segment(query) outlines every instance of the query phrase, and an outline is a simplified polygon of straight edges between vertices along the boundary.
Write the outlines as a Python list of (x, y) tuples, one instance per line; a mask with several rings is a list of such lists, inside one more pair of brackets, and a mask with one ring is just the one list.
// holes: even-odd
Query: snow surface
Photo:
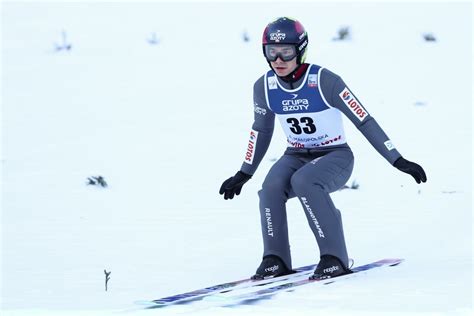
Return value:
[[(60, 3), (4, 2), (2, 8), (2, 110), (1, 315), (168, 315), (172, 314), (219, 315), (468, 315), (472, 313), (472, 9), (470, 2), (378, 3), (238, 2), (223, 4), (209, 2), (179, 3)], [(404, 264), (324, 287), (309, 285), (256, 304), (232, 309), (203, 304), (174, 307), (162, 310), (142, 310), (134, 301), (157, 298), (252, 275), (262, 255), (257, 193), (266, 173), (287, 145), (278, 127), (271, 146), (255, 176), (236, 199), (226, 202), (217, 192), (223, 180), (236, 173), (242, 162), (253, 117), (252, 83), (268, 69), (258, 41), (267, 22), (283, 14), (301, 19), (310, 36), (308, 61), (322, 65), (341, 75), (406, 158), (420, 163), (427, 171), (428, 183), (418, 186), (411, 177), (394, 169), (378, 154), (347, 119), (346, 132), (357, 161), (350, 183), (357, 181), (359, 190), (343, 190), (332, 195), (337, 206), (342, 210), (349, 253), (358, 265), (390, 256), (406, 258)], [(294, 266), (318, 262), (318, 250), (300, 205), (293, 199), (287, 205)], [(341, 26), (351, 26), (353, 40), (344, 42), (331, 41)], [(88, 176), (103, 175), (109, 188), (85, 185)], [(63, 41), (62, 31), (73, 49), (66, 52), (53, 49)], [(431, 31), (439, 41), (424, 42), (422, 33)], [(112, 272), (107, 293), (104, 288), (104, 269)], [(148, 42), (156, 33), (157, 46)], [(251, 42), (241, 40), (247, 31)]]

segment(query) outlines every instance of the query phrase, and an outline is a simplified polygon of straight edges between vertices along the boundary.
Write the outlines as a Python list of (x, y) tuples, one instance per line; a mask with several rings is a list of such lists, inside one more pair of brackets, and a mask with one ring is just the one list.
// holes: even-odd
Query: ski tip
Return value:
[(385, 258), (387, 259), (383, 259), (376, 262), (379, 264), (381, 264), (393, 266), (397, 265), (406, 260), (402, 258)]

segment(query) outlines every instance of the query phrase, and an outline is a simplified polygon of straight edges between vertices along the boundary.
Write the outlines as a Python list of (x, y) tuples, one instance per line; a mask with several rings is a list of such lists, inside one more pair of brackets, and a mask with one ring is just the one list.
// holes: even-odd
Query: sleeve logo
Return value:
[(255, 151), (256, 144), (258, 136), (258, 131), (252, 130), (251, 130), (250, 134), (250, 138), (248, 144), (244, 162), (250, 164), (250, 166), (253, 162)]
[(390, 151), (394, 149), (395, 149), (395, 147), (391, 141), (389, 140), (388, 140), (384, 142), (385, 147)]
[(357, 118), (361, 121), (367, 116), (368, 116), (367, 112), (359, 103), (348, 89), (347, 86), (339, 95), (340, 97), (349, 109), (354, 113)]
[(267, 111), (265, 108), (259, 107), (257, 103), (254, 102), (254, 112), (261, 115), (266, 115)]

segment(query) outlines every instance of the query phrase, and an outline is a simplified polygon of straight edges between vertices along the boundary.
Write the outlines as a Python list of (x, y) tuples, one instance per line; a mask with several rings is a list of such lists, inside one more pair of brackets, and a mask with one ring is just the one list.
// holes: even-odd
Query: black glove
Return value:
[(231, 199), (236, 195), (239, 195), (241, 191), (242, 187), (252, 176), (247, 174), (240, 171), (239, 171), (232, 177), (231, 177), (223, 182), (219, 191), (219, 194), (224, 194), (224, 200)]
[(400, 170), (401, 171), (409, 174), (413, 176), (413, 177), (417, 183), (426, 182), (427, 178), (425, 172), (421, 166), (413, 162), (411, 162), (407, 160), (402, 157), (400, 157), (394, 162), (393, 166)]

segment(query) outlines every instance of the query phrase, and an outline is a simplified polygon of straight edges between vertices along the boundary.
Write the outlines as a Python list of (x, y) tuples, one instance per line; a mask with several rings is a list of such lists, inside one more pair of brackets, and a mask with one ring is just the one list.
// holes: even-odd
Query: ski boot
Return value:
[(314, 274), (309, 277), (309, 279), (314, 280), (326, 279), (352, 273), (350, 269), (345, 267), (342, 263), (339, 258), (331, 255), (323, 255), (315, 270)]
[(258, 268), (256, 272), (251, 278), (253, 280), (261, 280), (269, 278), (281, 276), (293, 273), (295, 272), (289, 269), (288, 269), (282, 260), (277, 256), (273, 255), (269, 255), (264, 257), (262, 262)]

